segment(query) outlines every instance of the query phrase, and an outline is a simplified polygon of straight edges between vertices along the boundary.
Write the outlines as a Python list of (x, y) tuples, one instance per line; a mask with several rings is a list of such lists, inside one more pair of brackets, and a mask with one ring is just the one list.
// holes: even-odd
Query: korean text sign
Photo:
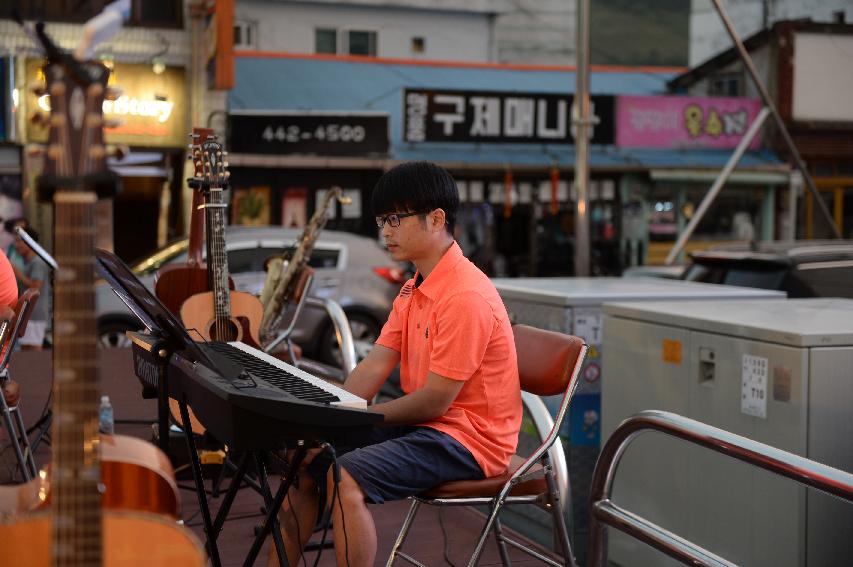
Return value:
[[(571, 118), (572, 94), (527, 93), (482, 91), (405, 89), (404, 94), (404, 142), (477, 142), (510, 143), (569, 144), (574, 140)], [(592, 108), (598, 122), (592, 128), (591, 143), (596, 144), (612, 144), (614, 140), (613, 125), (614, 96), (591, 96)]]
[[(664, 148), (735, 148), (761, 109), (761, 103), (758, 99), (666, 96), (618, 96), (617, 101), (617, 127), (616, 144), (623, 147)], [(760, 145), (760, 137), (756, 136), (750, 145), (750, 149), (757, 149)]]

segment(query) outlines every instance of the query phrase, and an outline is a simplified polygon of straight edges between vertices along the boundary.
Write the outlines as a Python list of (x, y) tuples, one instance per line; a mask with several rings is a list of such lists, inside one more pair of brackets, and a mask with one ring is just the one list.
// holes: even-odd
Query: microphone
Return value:
[(30, 236), (22, 227), (15, 227), (15, 232), (27, 246), (31, 249), (46, 263), (55, 271), (58, 270), (58, 265), (54, 258), (35, 241)]

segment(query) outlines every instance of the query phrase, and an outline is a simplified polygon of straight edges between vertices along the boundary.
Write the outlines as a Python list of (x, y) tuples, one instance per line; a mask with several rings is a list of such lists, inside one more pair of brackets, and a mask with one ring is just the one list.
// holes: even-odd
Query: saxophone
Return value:
[(288, 302), (292, 299), (299, 277), (309, 260), (317, 238), (327, 221), (329, 208), (335, 200), (348, 205), (352, 200), (344, 196), (341, 187), (333, 186), (324, 194), (323, 199), (308, 222), (294, 249), (283, 251), (281, 255), (272, 257), (267, 263), (267, 276), (260, 297), (264, 310), (260, 328), (260, 332), (265, 341), (271, 338), (275, 330), (279, 325)]

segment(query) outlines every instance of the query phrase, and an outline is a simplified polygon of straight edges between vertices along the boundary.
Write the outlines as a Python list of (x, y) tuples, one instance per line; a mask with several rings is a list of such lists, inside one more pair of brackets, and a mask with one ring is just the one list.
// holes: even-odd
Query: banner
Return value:
[[(621, 147), (652, 148), (735, 148), (761, 109), (761, 103), (759, 99), (665, 96), (617, 96), (617, 127), (616, 144)], [(760, 148), (760, 136), (756, 136), (749, 149)]]

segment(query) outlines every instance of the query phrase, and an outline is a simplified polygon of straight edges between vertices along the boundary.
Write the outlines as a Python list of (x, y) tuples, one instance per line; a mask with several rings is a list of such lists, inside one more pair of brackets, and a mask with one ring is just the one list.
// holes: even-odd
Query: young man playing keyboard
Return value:
[[(372, 399), (396, 366), (400, 364), (400, 380), (405, 396), (369, 407), (385, 417), (382, 426), (375, 429), (370, 444), (358, 448), (335, 447), (340, 476), (332, 517), (337, 565), (353, 567), (374, 566), (377, 537), (368, 504), (403, 499), (448, 481), (476, 479), (503, 474), (516, 447), (522, 409), (513, 335), (505, 307), (490, 280), (465, 257), (452, 236), (459, 202), (457, 186), (448, 171), (428, 162), (404, 163), (385, 173), (374, 188), (372, 204), (383, 239), (394, 260), (413, 262), (418, 271), (402, 288), (374, 348), (347, 378), (344, 388), (365, 399)], [(316, 450), (279, 513), (289, 564), (296, 565), (317, 520), (319, 489), (325, 489), (329, 503), (336, 485), (330, 452)], [(269, 565), (278, 564), (273, 545)]]

